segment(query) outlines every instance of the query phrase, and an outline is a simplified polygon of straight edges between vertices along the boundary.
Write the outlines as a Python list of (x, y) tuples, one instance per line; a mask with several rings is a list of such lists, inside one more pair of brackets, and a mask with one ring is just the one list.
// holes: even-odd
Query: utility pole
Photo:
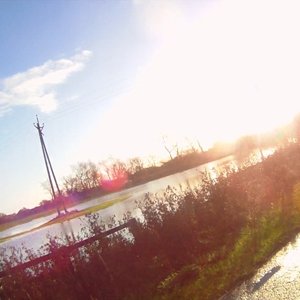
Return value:
[[(42, 130), (43, 132), (44, 124), (40, 126), (39, 120), (37, 115), (36, 117), (37, 121), (36, 125), (34, 122), (34, 126), (38, 131), (39, 136), (43, 154), (43, 156), (46, 168), (51, 190), (53, 200), (56, 204), (57, 212), (59, 217), (61, 215), (60, 208), (59, 209), (60, 203), (61, 203), (66, 214), (68, 212), (65, 206), (65, 205), (61, 191), (58, 185), (56, 177), (54, 173), (53, 169), (46, 146), (44, 140)], [(55, 186), (57, 191), (57, 194), (55, 191)]]

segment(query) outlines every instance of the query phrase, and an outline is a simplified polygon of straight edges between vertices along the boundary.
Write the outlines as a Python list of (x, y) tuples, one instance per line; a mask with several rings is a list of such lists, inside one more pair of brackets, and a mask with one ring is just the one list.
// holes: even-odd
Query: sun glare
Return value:
[[(191, 20), (181, 7), (173, 2), (165, 1), (163, 5), (145, 5), (140, 22), (147, 32), (154, 30), (161, 42), (154, 55), (136, 76), (136, 81), (127, 95), (119, 97), (96, 127), (95, 131), (101, 131), (101, 136), (111, 144), (110, 154), (120, 157), (153, 153), (160, 155), (164, 152), (161, 137), (165, 135), (176, 141), (188, 139), (199, 141), (205, 148), (210, 147), (215, 141), (231, 141), (242, 135), (264, 132), (289, 122), (300, 108), (298, 99), (300, 95), (297, 82), (300, 82), (300, 59), (299, 55), (300, 47), (294, 38), (295, 26), (300, 25), (297, 15), (289, 14), (291, 7), (285, 6), (280, 2), (272, 1), (261, 3), (257, 1), (248, 2), (231, 0), (209, 5)], [(282, 17), (282, 22), (277, 21), (278, 16)]]

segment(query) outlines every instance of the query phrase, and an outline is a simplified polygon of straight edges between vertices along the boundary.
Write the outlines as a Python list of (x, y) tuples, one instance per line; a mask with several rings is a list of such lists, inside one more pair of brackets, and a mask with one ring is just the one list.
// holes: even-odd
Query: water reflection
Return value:
[(76, 241), (76, 238), (74, 233), (73, 228), (70, 221), (66, 221), (59, 224), (61, 227), (61, 231), (63, 235), (66, 239), (66, 241), (70, 244), (71, 244)]
[[(136, 201), (143, 201), (145, 194), (150, 193), (162, 196), (165, 191), (166, 187), (170, 186), (180, 190), (191, 189), (201, 184), (201, 173), (206, 172), (214, 179), (219, 175), (221, 171), (227, 168), (236, 169), (240, 166), (233, 156), (229, 156), (222, 159), (182, 172), (178, 173), (156, 180), (154, 180), (142, 185), (130, 188), (126, 190), (101, 197), (76, 205), (72, 209), (80, 210), (100, 204), (108, 200), (126, 195), (130, 195), (127, 200), (117, 203), (98, 212), (104, 223), (107, 223), (114, 216), (117, 223), (123, 220), (124, 214), (130, 212), (132, 217), (143, 219), (141, 211), (136, 205)], [(1, 243), (1, 247), (9, 247), (13, 246), (18, 248), (23, 244), (27, 247), (37, 249), (47, 241), (47, 235), (63, 237), (70, 237), (73, 241), (80, 235), (83, 227), (87, 226), (89, 220), (83, 216), (62, 223), (58, 223), (29, 232)], [(52, 219), (55, 215), (40, 218), (24, 224), (11, 228), (0, 233), (0, 238), (6, 237), (16, 233), (32, 229), (47, 222)]]

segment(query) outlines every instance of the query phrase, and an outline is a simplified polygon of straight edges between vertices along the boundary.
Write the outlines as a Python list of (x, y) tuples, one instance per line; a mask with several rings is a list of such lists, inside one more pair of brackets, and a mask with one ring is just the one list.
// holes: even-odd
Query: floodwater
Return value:
[[(183, 189), (189, 186), (193, 187), (200, 184), (200, 173), (204, 171), (209, 171), (213, 176), (215, 171), (223, 166), (233, 163), (233, 157), (231, 156), (212, 162), (208, 163), (192, 169), (155, 180), (149, 182), (141, 185), (124, 190), (87, 201), (71, 208), (68, 210), (80, 210), (100, 204), (108, 200), (117, 198), (123, 195), (128, 195), (129, 197), (123, 201), (101, 210), (98, 212), (100, 216), (105, 223), (109, 223), (113, 215), (118, 222), (123, 219), (124, 214), (130, 212), (132, 217), (142, 217), (140, 210), (137, 206), (136, 201), (142, 201), (147, 193), (158, 194), (162, 194), (168, 186), (178, 188), (181, 186)], [(24, 234), (18, 236), (7, 240), (1, 243), (0, 246), (5, 248), (14, 247), (19, 248), (23, 245), (26, 247), (36, 250), (48, 241), (48, 236), (64, 236), (69, 235), (75, 238), (81, 234), (81, 229), (87, 225), (87, 218), (83, 216), (60, 223), (53, 224), (39, 229), (31, 230), (49, 221), (57, 215), (53, 214), (48, 216), (36, 219), (24, 224), (19, 225), (0, 232), (0, 238), (8, 237), (14, 234), (25, 232)], [(26, 233), (29, 229), (31, 231)]]
[[(105, 223), (110, 223), (111, 218), (114, 217), (116, 221), (121, 221), (126, 213), (130, 212), (132, 217), (138, 218), (142, 217), (140, 209), (137, 206), (136, 202), (144, 199), (146, 193), (158, 194), (162, 194), (168, 186), (178, 188), (181, 186), (183, 189), (189, 187), (194, 187), (200, 184), (201, 172), (206, 171), (210, 173), (212, 177), (217, 176), (217, 170), (230, 165), (236, 168), (237, 164), (232, 155), (228, 157), (208, 163), (192, 169), (165, 177), (134, 187), (90, 200), (72, 207), (70, 210), (80, 210), (100, 204), (108, 200), (125, 195), (130, 196), (125, 200), (97, 212)], [(55, 217), (56, 213), (48, 216), (36, 219), (24, 224), (19, 225), (0, 232), (0, 238), (4, 238), (19, 233), (24, 233), (1, 243), (0, 248), (8, 248), (12, 247), (19, 248), (23, 246), (30, 249), (37, 250), (49, 240), (47, 236), (60, 236), (58, 237), (70, 236), (75, 239), (82, 234), (82, 229), (87, 226), (87, 218), (83, 216), (60, 223), (53, 224), (39, 229), (34, 230), (34, 228), (46, 223)], [(267, 149), (264, 154), (266, 156), (272, 154), (274, 150)]]
[(257, 272), (250, 280), (246, 281), (232, 292), (230, 294), (226, 295), (221, 298), (223, 300), (273, 300), (294, 299), (292, 300), (300, 299), (300, 233), (295, 239), (295, 240), (282, 249), (260, 269)]

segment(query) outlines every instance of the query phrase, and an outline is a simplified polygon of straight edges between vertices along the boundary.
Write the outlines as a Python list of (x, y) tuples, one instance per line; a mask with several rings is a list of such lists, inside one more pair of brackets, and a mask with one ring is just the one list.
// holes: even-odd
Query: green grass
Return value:
[[(58, 223), (60, 223), (76, 218), (92, 213), (99, 211), (118, 203), (123, 201), (129, 198), (130, 195), (124, 195), (117, 198), (110, 200), (104, 202), (95, 206), (89, 207), (85, 209), (78, 211), (74, 211), (60, 217), (55, 218), (44, 224), (30, 230), (26, 231), (3, 238), (0, 238), (0, 243), (1, 243), (7, 240), (21, 235), (27, 233), (34, 231), (38, 229), (52, 225)], [(20, 224), (15, 224), (18, 225)]]
[[(222, 249), (219, 250), (219, 257), (223, 256), (221, 252), (227, 253), (224, 258), (212, 263), (208, 263), (205, 265), (198, 265), (199, 269), (199, 275), (182, 284), (178, 283), (178, 279), (189, 266), (186, 266), (182, 269), (172, 274), (163, 281), (160, 286), (167, 284), (163, 292), (159, 291), (155, 296), (150, 299), (170, 300), (175, 299), (217, 299), (230, 290), (247, 279), (254, 275), (258, 268), (262, 265), (279, 250), (290, 241), (291, 241), (300, 230), (300, 184), (296, 184), (294, 188), (293, 199), (294, 207), (293, 214), (288, 218), (287, 222), (283, 220), (280, 211), (274, 211), (258, 220), (256, 226), (252, 228), (248, 226), (242, 230), (239, 237), (234, 244), (232, 248)], [(209, 261), (209, 256), (206, 260)]]
[[(113, 236), (98, 243), (85, 247), (84, 253), (74, 253), (72, 263), (75, 268), (68, 268), (62, 251), (57, 252), (54, 264), (37, 266), (38, 276), (30, 276), (29, 272), (20, 272), (1, 280), (0, 298), (22, 299), (25, 293), (31, 299), (43, 299), (52, 294), (53, 288), (62, 299), (89, 297), (95, 299), (158, 299), (162, 300), (183, 299), (199, 299), (204, 300), (217, 299), (256, 273), (259, 268), (298, 233), (300, 228), (300, 184), (294, 184), (300, 181), (300, 144), (283, 150), (260, 163), (226, 175), (221, 175), (214, 181), (204, 175), (202, 181), (203, 188), (193, 193), (189, 191), (178, 197), (177, 193), (167, 190), (162, 199), (146, 197), (141, 210), (145, 218), (145, 223), (137, 222), (129, 229), (134, 238), (133, 243), (119, 235)], [(80, 212), (74, 212), (50, 222), (59, 222), (108, 207), (122, 199), (115, 199)], [(99, 215), (90, 214), (87, 228), (95, 232), (102, 227), (98, 221)], [(55, 237), (44, 246), (52, 252), (61, 247), (62, 243)], [(16, 252), (7, 256), (9, 266), (17, 261), (23, 261), (24, 255)], [(32, 254), (29, 250), (27, 255), (31, 260)], [(172, 207), (178, 205), (178, 209), (172, 211)], [(88, 254), (87, 260), (82, 254)], [(293, 186), (295, 191), (291, 194)]]
[(89, 207), (85, 209), (78, 211), (70, 212), (70, 213), (54, 219), (50, 221), (43, 225), (42, 226), (42, 227), (51, 225), (57, 223), (61, 223), (68, 220), (80, 217), (84, 215), (91, 214), (109, 207), (115, 204), (123, 201), (129, 198), (129, 195), (124, 195), (117, 198), (110, 200), (104, 202), (95, 206)]
[[(257, 268), (261, 265), (278, 249), (278, 245), (282, 245), (282, 241), (284, 237), (283, 232), (278, 228), (274, 228), (274, 229), (268, 240), (257, 242), (255, 242), (250, 229), (248, 227), (241, 235), (231, 252), (223, 259), (207, 266), (199, 266), (199, 276), (183, 286), (178, 285), (170, 292), (156, 296), (154, 299), (162, 299), (166, 300), (177, 299), (217, 299), (235, 286), (256, 273)], [(257, 250), (253, 247), (255, 243), (257, 246)], [(176, 275), (173, 280), (178, 281)], [(181, 274), (180, 270), (177, 274)]]
[[(49, 215), (57, 213), (56, 207), (42, 212), (31, 215), (27, 217), (22, 218), (18, 220), (13, 221), (2, 224), (0, 224), (0, 232), (16, 226), (24, 224), (36, 219), (48, 216)], [(75, 203), (67, 206), (68, 209), (79, 204), (81, 204), (94, 199), (89, 197), (84, 200), (81, 200), (80, 203)], [(111, 200), (109, 201), (113, 201), (115, 200)], [(102, 209), (101, 207), (98, 209)], [(92, 211), (93, 212), (96, 210)], [(1, 239), (0, 242), (2, 241)]]

